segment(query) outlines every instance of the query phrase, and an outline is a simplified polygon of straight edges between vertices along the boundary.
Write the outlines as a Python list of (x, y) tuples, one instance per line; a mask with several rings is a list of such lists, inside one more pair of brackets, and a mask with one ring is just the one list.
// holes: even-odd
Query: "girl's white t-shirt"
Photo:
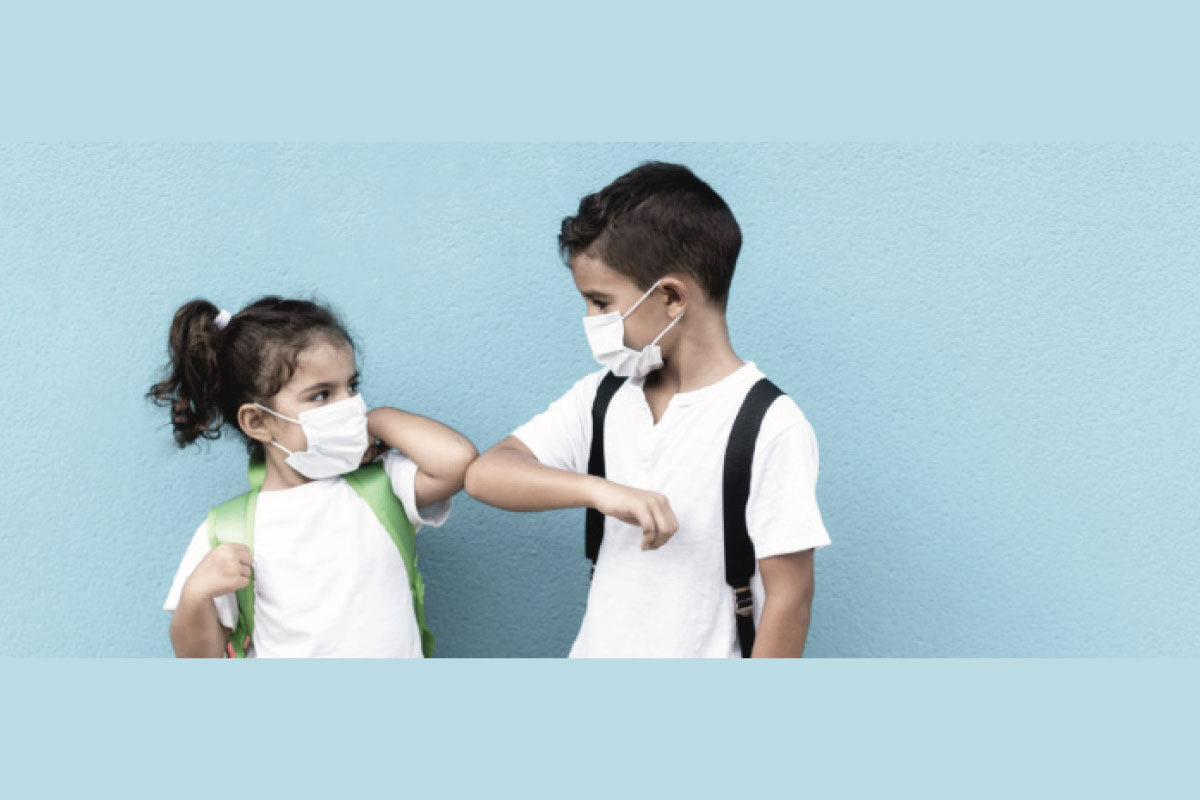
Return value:
[[(604, 537), (591, 583), (583, 623), (569, 655), (573, 657), (739, 657), (732, 590), (725, 582), (722, 490), (724, 455), (733, 421), (749, 389), (764, 375), (752, 361), (706, 388), (674, 394), (657, 425), (644, 396), (644, 379), (627, 379), (613, 396), (605, 420), (606, 478), (620, 484), (665, 494), (680, 525), (676, 533), (661, 549), (641, 551), (641, 530), (606, 516)], [(766, 413), (755, 445), (746, 523), (758, 559), (821, 547), (830, 543), (817, 503), (818, 446), (811, 424), (790, 397), (779, 397)], [(545, 466), (586, 473), (592, 435), (591, 407), (605, 369), (582, 378), (550, 407), (513, 432)], [(766, 593), (757, 570), (751, 582), (756, 625), (761, 615)]]
[[(251, 654), (260, 657), (422, 657), (421, 643), (405, 565), (391, 537), (368, 505), (342, 477), (335, 477), (259, 494), (254, 527), (255, 623)], [(383, 455), (384, 467), (413, 527), (443, 525), (451, 509), (451, 499), (417, 510), (415, 499), (416, 463), (394, 450)], [(177, 608), (183, 584), (210, 549), (205, 521), (195, 532), (173, 581), (163, 608), (171, 613)], [(234, 592), (213, 598), (221, 624), (233, 629), (238, 611)]]

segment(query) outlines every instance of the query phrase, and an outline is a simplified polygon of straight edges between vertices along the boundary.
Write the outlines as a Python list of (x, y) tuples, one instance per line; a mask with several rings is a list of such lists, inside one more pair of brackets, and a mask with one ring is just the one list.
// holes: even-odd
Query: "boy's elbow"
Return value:
[(467, 469), (464, 480), (464, 488), (468, 495), (477, 500), (490, 504), (492, 499), (492, 493), (497, 477), (496, 467), (497, 447), (492, 447), (475, 458)]
[(483, 490), (483, 470), (487, 468), (484, 462), (485, 456), (476, 456), (468, 466), (464, 476), (464, 488), (467, 494), (477, 500), (481, 499), (480, 494)]

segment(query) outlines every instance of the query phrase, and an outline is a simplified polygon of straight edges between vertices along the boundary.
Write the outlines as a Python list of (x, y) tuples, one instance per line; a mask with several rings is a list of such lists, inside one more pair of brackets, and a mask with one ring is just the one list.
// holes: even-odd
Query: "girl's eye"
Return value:
[(310, 401), (313, 402), (322, 401), (327, 398), (329, 392), (323, 391), (317, 393), (310, 397)]

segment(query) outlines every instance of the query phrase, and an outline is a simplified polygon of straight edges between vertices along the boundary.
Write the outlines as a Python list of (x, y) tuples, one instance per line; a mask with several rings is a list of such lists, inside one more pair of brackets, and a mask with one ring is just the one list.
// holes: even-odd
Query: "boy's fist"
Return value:
[(252, 562), (252, 552), (244, 545), (225, 543), (213, 548), (197, 566), (184, 585), (183, 593), (188, 594), (195, 598), (209, 599), (247, 587), (251, 576)]
[(678, 529), (678, 523), (666, 496), (655, 492), (646, 491), (604, 480), (599, 487), (592, 506), (605, 515), (614, 517), (630, 525), (640, 527), (643, 532), (642, 551), (656, 549), (664, 545)]

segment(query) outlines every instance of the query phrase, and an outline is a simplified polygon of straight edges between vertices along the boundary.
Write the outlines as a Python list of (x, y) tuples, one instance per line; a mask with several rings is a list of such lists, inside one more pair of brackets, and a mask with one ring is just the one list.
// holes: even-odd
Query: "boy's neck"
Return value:
[(693, 391), (713, 384), (730, 375), (744, 364), (732, 348), (724, 315), (716, 313), (681, 321), (692, 323), (680, 338), (669, 357), (664, 356), (664, 366), (648, 376), (644, 385), (651, 390), (665, 390), (672, 393)]

